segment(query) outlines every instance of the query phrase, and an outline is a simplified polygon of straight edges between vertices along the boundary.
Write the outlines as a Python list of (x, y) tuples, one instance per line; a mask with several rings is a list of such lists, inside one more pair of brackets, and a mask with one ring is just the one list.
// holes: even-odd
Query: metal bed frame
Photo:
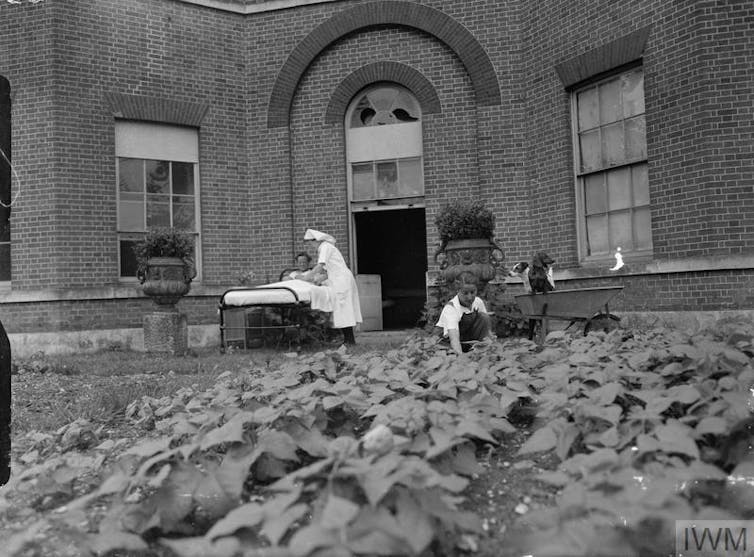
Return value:
[[(284, 339), (295, 340), (296, 344), (301, 344), (301, 331), (302, 321), (300, 312), (310, 309), (310, 302), (301, 301), (297, 293), (291, 288), (284, 286), (274, 287), (252, 287), (232, 288), (225, 291), (220, 299), (219, 306), (221, 344), (224, 349), (231, 343), (241, 342), (244, 349), (249, 348), (249, 344), (255, 344), (259, 340), (259, 346), (265, 346), (270, 337), (276, 340), (276, 349)], [(240, 305), (227, 305), (226, 300), (227, 294), (241, 291), (289, 292), (292, 298), (291, 302), (251, 303)], [(240, 317), (244, 320), (240, 326), (237, 321), (228, 325), (228, 317), (237, 311), (238, 315), (234, 317)], [(268, 318), (268, 310), (278, 310), (279, 321), (274, 321)], [(259, 310), (258, 315), (259, 319), (252, 322), (248, 319), (251, 314), (250, 310)], [(240, 338), (228, 333), (242, 331)]]

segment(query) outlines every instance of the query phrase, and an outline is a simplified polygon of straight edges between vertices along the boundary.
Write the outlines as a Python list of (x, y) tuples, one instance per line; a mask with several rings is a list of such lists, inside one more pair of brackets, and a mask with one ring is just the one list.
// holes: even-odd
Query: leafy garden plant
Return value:
[(142, 239), (134, 244), (133, 249), (137, 262), (138, 273), (143, 274), (146, 269), (148, 259), (156, 257), (171, 257), (180, 258), (189, 265), (193, 265), (194, 239), (192, 234), (182, 230), (170, 227), (159, 227), (150, 229)]
[(452, 240), (475, 239), (479, 238), (492, 239), (494, 235), (495, 225), (495, 215), (490, 209), (486, 207), (483, 201), (455, 200), (441, 208), (435, 220), (442, 244)]
[(500, 545), (501, 555), (672, 554), (676, 519), (751, 519), (754, 514), (754, 454), (748, 449), (754, 437), (754, 326), (730, 325), (690, 337), (667, 331), (593, 333), (577, 339), (562, 331), (551, 333), (542, 351), (524, 339), (482, 344), (461, 360), (427, 337), (415, 336), (398, 349), (383, 353), (348, 354), (336, 351), (290, 356), (278, 366), (221, 375), (207, 392), (187, 388), (161, 399), (145, 397), (129, 405), (124, 416), (131, 426), (153, 432), (137, 443), (100, 449), (95, 457), (69, 450), (76, 423), (51, 435), (29, 437), (27, 447), (39, 460), (10, 483), (8, 493), (34, 494), (51, 512), (11, 536), (5, 547), (23, 549), (40, 541), (33, 533), (53, 529), (66, 543), (103, 555), (125, 552), (160, 556), (167, 550), (180, 557), (289, 556), (306, 557), (391, 555), (440, 556), (458, 555), (457, 539), (484, 534), (478, 515), (462, 508), (464, 489), (484, 470), (481, 447), (499, 444), (521, 424), (513, 417), (523, 406), (537, 413), (532, 432), (519, 454), (554, 454), (557, 464), (536, 479), (559, 490), (556, 507), (529, 512)]

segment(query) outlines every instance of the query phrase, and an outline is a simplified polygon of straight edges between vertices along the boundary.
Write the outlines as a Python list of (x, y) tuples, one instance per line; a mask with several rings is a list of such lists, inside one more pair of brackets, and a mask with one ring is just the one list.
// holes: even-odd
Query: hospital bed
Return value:
[(219, 303), (221, 343), (225, 349), (230, 345), (239, 345), (244, 348), (252, 348), (262, 346), (273, 340), (278, 347), (282, 341), (301, 343), (302, 330), (307, 324), (306, 316), (315, 310), (324, 311), (332, 311), (330, 287), (316, 285), (302, 280), (289, 280), (253, 287), (234, 287), (224, 292)]

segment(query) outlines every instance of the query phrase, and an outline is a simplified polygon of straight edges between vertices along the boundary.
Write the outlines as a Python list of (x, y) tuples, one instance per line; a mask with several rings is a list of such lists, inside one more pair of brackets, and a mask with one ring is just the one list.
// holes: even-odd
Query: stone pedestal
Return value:
[(147, 313), (143, 318), (144, 347), (146, 352), (157, 353), (168, 353), (172, 355), (182, 355), (186, 353), (188, 348), (188, 328), (186, 315), (175, 310)]

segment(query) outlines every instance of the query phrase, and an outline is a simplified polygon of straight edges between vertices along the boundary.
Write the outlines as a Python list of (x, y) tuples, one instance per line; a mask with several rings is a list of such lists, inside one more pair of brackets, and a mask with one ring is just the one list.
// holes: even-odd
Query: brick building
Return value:
[[(308, 226), (332, 233), (358, 273), (381, 274), (383, 297), (418, 312), (437, 239), (433, 219), (443, 202), (456, 197), (485, 199), (497, 214), (497, 240), (511, 262), (543, 248), (558, 260), (556, 279), (566, 287), (619, 284), (626, 287), (615, 308), (624, 312), (752, 311), (754, 295), (754, 4), (740, 0), (635, 0), (620, 2), (549, 0), (45, 0), (0, 6), (0, 141), (13, 166), (0, 159), (0, 200), (13, 209), (0, 208), (0, 317), (18, 350), (89, 349), (116, 343), (138, 345), (142, 315), (152, 304), (139, 291), (128, 246), (150, 225), (171, 224), (195, 231), (199, 276), (179, 308), (188, 314), (194, 345), (217, 340), (217, 297), (249, 268), (261, 279), (274, 278), (303, 247), (302, 233)], [(607, 270), (619, 245), (627, 265), (618, 275)], [(417, 315), (388, 315), (386, 326), (403, 326)]]

